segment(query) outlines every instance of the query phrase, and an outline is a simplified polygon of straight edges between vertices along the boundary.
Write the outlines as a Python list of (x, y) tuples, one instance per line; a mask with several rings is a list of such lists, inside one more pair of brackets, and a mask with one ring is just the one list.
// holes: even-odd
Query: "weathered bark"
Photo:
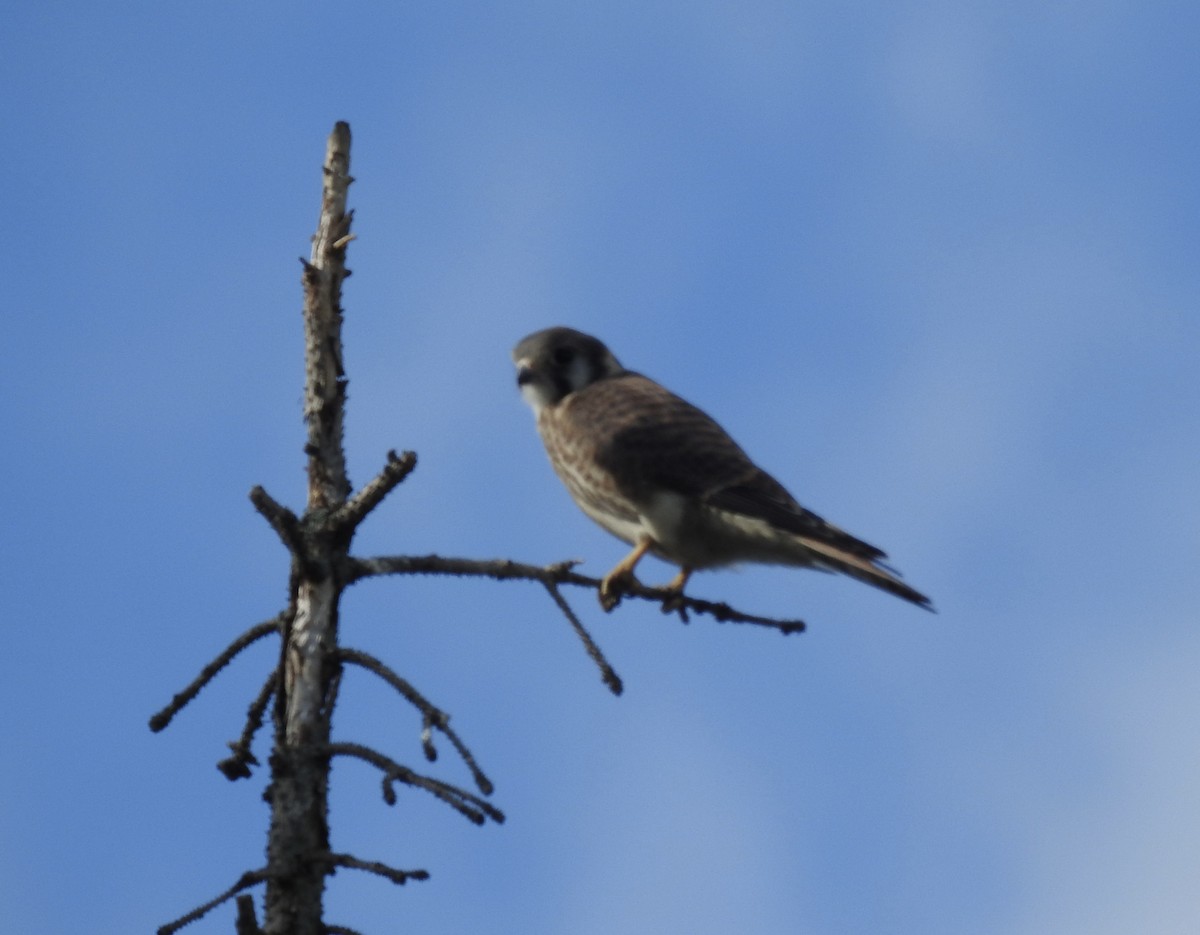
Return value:
[(280, 685), (276, 694), (276, 737), (271, 759), (272, 782), (266, 793), (272, 813), (268, 837), (268, 869), (263, 930), (268, 935), (323, 935), (323, 880), (329, 872), (328, 790), (330, 725), (338, 681), (338, 607), (342, 584), (335, 573), (348, 556), (350, 528), (335, 522), (331, 514), (344, 504), (350, 492), (342, 443), (346, 381), (342, 364), (341, 323), (341, 285), (347, 274), (344, 260), (351, 218), (346, 209), (349, 174), (350, 127), (338, 122), (329, 139), (325, 161), (322, 205), (310, 261), (304, 266), (304, 319), (306, 358), (304, 413), (307, 428), (308, 482), (307, 509), (297, 524), (297, 554), (293, 555), (294, 611), (285, 625)]

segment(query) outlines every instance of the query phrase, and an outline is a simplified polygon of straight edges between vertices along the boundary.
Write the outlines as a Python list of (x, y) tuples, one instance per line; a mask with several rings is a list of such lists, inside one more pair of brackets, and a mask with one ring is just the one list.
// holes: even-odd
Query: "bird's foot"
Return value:
[(682, 620), (687, 622), (684, 588), (691, 574), (691, 569), (683, 568), (674, 579), (663, 588), (666, 594), (661, 606), (663, 614), (678, 612)]
[(604, 611), (609, 612), (617, 606), (625, 593), (629, 593), (634, 586), (641, 587), (633, 573), (638, 563), (650, 548), (652, 543), (649, 538), (640, 538), (636, 544), (632, 552), (623, 560), (602, 580), (599, 590), (599, 601)]
[(687, 623), (685, 598), (682, 591), (674, 591), (664, 598), (661, 605), (662, 614), (670, 614), (678, 612)]
[(633, 573), (632, 569), (618, 567), (602, 580), (599, 590), (599, 601), (603, 609), (607, 612), (611, 612), (620, 602), (623, 596), (631, 591), (633, 587), (639, 584)]

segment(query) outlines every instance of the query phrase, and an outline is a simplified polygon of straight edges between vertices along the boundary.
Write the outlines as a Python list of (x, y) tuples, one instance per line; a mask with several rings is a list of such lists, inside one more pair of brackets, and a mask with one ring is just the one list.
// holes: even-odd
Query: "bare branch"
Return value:
[[(343, 569), (343, 580), (349, 584), (367, 577), (395, 574), (423, 574), (533, 581), (546, 585), (570, 585), (599, 590), (600, 579), (578, 574), (572, 570), (577, 561), (540, 566), (520, 563), (505, 559), (482, 560), (428, 556), (388, 556), (365, 559), (348, 558)], [(785, 635), (802, 631), (807, 627), (802, 620), (783, 620), (748, 614), (732, 608), (728, 604), (679, 595), (667, 588), (649, 587), (635, 581), (630, 583), (627, 593), (631, 596), (660, 604), (665, 613), (677, 612), (686, 623), (687, 611), (709, 616), (719, 622), (745, 623), (777, 630)]]
[(379, 474), (359, 491), (330, 517), (331, 524), (338, 529), (353, 529), (397, 486), (412, 472), (418, 462), (415, 452), (407, 451), (398, 457), (394, 450), (388, 452), (386, 464)]
[(259, 623), (242, 634), (219, 655), (205, 666), (197, 677), (181, 692), (175, 695), (169, 705), (151, 717), (149, 725), (152, 732), (158, 732), (164, 729), (178, 712), (184, 707), (227, 665), (243, 650), (258, 640), (270, 634), (279, 632), (283, 622), (282, 614), (271, 620)]
[(249, 493), (249, 498), (256, 509), (268, 522), (279, 537), (283, 544), (294, 557), (299, 558), (304, 554), (299, 519), (291, 510), (276, 501), (260, 486), (256, 485)]
[(254, 735), (262, 725), (266, 708), (277, 687), (278, 677), (278, 670), (274, 670), (267, 678), (248, 710), (246, 722), (242, 734), (238, 740), (227, 744), (234, 755), (216, 764), (219, 770), (231, 781), (252, 776), (250, 766), (258, 766), (259, 762), (252, 753), (252, 743)]
[(233, 897), (243, 890), (263, 882), (269, 877), (266, 868), (244, 873), (229, 889), (208, 902), (197, 907), (187, 914), (157, 929), (158, 935), (170, 935), (182, 928), (200, 919), (210, 911)]
[(421, 775), (362, 744), (339, 742), (332, 742), (325, 747), (330, 756), (348, 756), (364, 760), (384, 773), (384, 799), (390, 805), (395, 803), (395, 794), (392, 785), (397, 782), (424, 789), (455, 809), (474, 823), (482, 825), (488, 817), (500, 824), (506, 819), (502, 812), (483, 799), (456, 786)]
[(604, 682), (613, 694), (619, 696), (623, 690), (623, 682), (609, 663), (596, 643), (561, 594), (557, 585), (551, 582), (543, 582), (549, 594), (570, 623), (583, 644), (589, 656), (599, 668)]
[(381, 876), (398, 885), (404, 885), (409, 879), (422, 881), (430, 879), (428, 871), (421, 869), (410, 871), (399, 870), (376, 861), (365, 861), (348, 854), (334, 853), (330, 852), (322, 856), (333, 865), (366, 871)]
[(237, 897), (236, 903), (237, 911), (235, 926), (235, 935), (263, 935), (258, 924), (253, 897), (246, 894), (242, 894)]
[(435, 706), (410, 684), (377, 658), (359, 650), (340, 648), (337, 655), (341, 661), (356, 664), (374, 673), (390, 685), (423, 714), (423, 744), (428, 760), (436, 760), (436, 751), (427, 735), (431, 727), (439, 730), (447, 737), (469, 769), (478, 788), (487, 796), (494, 792), (494, 786), (478, 765), (473, 755), (449, 724), (449, 715)]

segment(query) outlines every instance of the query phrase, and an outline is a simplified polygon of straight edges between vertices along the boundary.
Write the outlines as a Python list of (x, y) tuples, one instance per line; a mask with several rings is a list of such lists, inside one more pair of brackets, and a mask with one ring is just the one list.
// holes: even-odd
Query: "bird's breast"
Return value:
[(616, 479), (598, 462), (594, 440), (570, 420), (560, 406), (545, 408), (538, 416), (538, 429), (553, 468), (575, 501), (586, 514), (611, 533), (628, 542), (634, 542), (645, 532), (638, 509), (619, 488)]

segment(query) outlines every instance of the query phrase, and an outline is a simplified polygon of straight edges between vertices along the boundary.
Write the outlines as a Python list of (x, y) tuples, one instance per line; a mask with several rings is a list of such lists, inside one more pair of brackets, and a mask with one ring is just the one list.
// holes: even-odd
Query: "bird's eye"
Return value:
[(575, 350), (567, 346), (563, 346), (555, 349), (552, 356), (555, 363), (560, 366), (564, 366), (569, 364), (575, 359)]

